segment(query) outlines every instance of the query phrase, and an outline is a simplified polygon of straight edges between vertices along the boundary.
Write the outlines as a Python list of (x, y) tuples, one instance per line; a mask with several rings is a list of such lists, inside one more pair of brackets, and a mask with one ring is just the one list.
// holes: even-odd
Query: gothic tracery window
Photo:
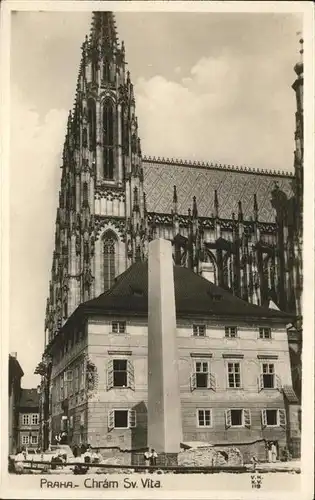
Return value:
[(104, 256), (103, 262), (104, 268), (104, 290), (110, 289), (114, 282), (116, 271), (116, 249), (117, 239), (115, 235), (112, 231), (108, 231), (105, 235), (104, 240), (104, 244), (103, 248)]
[(94, 59), (93, 57), (92, 64), (92, 82), (95, 83), (97, 82), (97, 63), (96, 58)]
[(103, 108), (103, 135), (104, 157), (104, 179), (113, 179), (114, 175), (114, 118), (113, 105), (110, 101), (105, 101)]
[(89, 134), (89, 150), (94, 151), (96, 147), (96, 105), (94, 100), (90, 99), (88, 102), (88, 114)]
[(110, 82), (111, 78), (110, 77), (110, 66), (109, 61), (105, 60), (104, 59), (103, 68), (103, 78), (104, 82)]

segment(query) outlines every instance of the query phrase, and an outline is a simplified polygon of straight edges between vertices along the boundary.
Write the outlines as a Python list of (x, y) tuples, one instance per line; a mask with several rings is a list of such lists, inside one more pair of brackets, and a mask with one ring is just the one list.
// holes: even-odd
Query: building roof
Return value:
[(24, 373), (21, 367), (19, 362), (16, 357), (16, 355), (13, 355), (9, 354), (9, 381), (11, 382), (14, 378), (18, 378), (19, 380), (22, 376), (23, 378)]
[(22, 391), (19, 406), (22, 408), (31, 408), (35, 409), (39, 407), (39, 395), (37, 391), (37, 389), (22, 389)]
[(186, 215), (192, 207), (193, 196), (196, 196), (199, 217), (211, 217), (214, 212), (214, 193), (217, 189), (219, 208), (219, 217), (223, 219), (231, 219), (233, 211), (236, 215), (238, 211), (238, 202), (241, 201), (244, 220), (250, 220), (250, 217), (254, 217), (254, 194), (257, 195), (259, 221), (264, 222), (275, 222), (274, 211), (271, 204), (271, 193), (276, 183), (283, 192), (289, 197), (293, 194), (291, 183), (294, 176), (284, 172), (258, 170), (242, 167), (226, 166), (188, 162), (181, 160), (174, 160), (144, 157), (142, 163), (144, 174), (144, 190), (146, 194), (148, 212), (171, 213), (173, 194), (173, 185), (177, 186), (178, 206), (178, 214)]
[[(175, 300), (177, 316), (197, 315), (221, 317), (232, 316), (244, 319), (256, 318), (270, 320), (276, 320), (285, 323), (291, 318), (289, 314), (276, 310), (251, 304), (233, 295), (229, 292), (217, 286), (190, 270), (179, 266), (174, 266)], [(138, 262), (129, 267), (126, 271), (116, 278), (116, 282), (110, 290), (91, 300), (84, 303), (78, 308), (88, 313), (106, 314), (117, 313), (127, 313), (133, 315), (148, 313), (148, 262)]]
[(286, 385), (284, 385), (283, 388), (283, 392), (289, 403), (298, 403), (299, 401), (292, 386)]

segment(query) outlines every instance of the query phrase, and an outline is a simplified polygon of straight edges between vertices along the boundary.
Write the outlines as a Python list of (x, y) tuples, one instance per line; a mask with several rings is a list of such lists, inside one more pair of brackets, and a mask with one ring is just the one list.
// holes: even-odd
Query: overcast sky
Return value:
[[(116, 17), (119, 38), (125, 41), (127, 63), (135, 86), (136, 104), (143, 153), (149, 155), (216, 161), (268, 169), (293, 170), (295, 96), (291, 88), (295, 75), (293, 67), (298, 58), (298, 33), (301, 29), (301, 19), (295, 15), (265, 14), (118, 13)], [(51, 267), (54, 238), (54, 225), (60, 177), (60, 162), (67, 115), (72, 107), (80, 58), (80, 47), (90, 26), (90, 13), (71, 13), (19, 12), (12, 15), (11, 78), (11, 127), (10, 202), (11, 206), (10, 235), (10, 304), (10, 351), (16, 351), (25, 374), (22, 383), (24, 387), (36, 386), (38, 378), (32, 375), (43, 351), (45, 306)]]

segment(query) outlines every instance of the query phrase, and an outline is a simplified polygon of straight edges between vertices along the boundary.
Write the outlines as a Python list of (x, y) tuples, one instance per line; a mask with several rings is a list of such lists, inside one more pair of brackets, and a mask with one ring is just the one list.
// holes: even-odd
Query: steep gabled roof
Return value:
[(21, 397), (20, 400), (19, 404), (20, 408), (24, 408), (37, 409), (39, 406), (39, 395), (37, 391), (37, 389), (22, 389)]
[[(291, 319), (291, 315), (280, 311), (257, 306), (249, 303), (233, 295), (229, 292), (215, 285), (187, 268), (175, 266), (174, 271), (176, 313), (178, 317), (188, 315), (199, 315), (221, 317), (233, 316), (239, 318), (245, 319), (257, 318), (269, 320), (273, 319), (285, 323)], [(148, 313), (148, 262), (140, 262), (133, 265), (117, 278), (116, 282), (112, 288), (98, 297), (82, 304), (79, 309), (87, 313), (107, 314), (116, 313), (127, 313), (133, 315)]]
[(147, 208), (149, 212), (162, 213), (171, 213), (173, 193), (173, 185), (177, 186), (178, 206), (178, 214), (186, 215), (192, 207), (193, 195), (197, 198), (198, 213), (200, 217), (211, 217), (215, 211), (214, 204), (214, 194), (217, 190), (219, 209), (219, 217), (225, 219), (231, 219), (233, 211), (237, 215), (239, 201), (241, 200), (244, 218), (248, 220), (254, 216), (253, 206), (255, 193), (257, 197), (259, 221), (264, 222), (275, 222), (274, 210), (271, 204), (271, 192), (275, 184), (288, 196), (292, 196), (292, 174), (282, 172), (258, 170), (243, 167), (225, 166), (214, 164), (203, 164), (199, 162), (189, 162), (181, 160), (174, 160), (144, 157), (142, 163), (144, 174), (144, 190), (147, 196)]

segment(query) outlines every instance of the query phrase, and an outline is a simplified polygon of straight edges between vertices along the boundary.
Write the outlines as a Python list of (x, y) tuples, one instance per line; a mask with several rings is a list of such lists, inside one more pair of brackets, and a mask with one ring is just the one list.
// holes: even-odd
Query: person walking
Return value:
[[(149, 447), (148, 447), (144, 453), (144, 461), (145, 465), (149, 467), (151, 464), (151, 451)], [(148, 473), (150, 471), (147, 469), (144, 471)]]
[(277, 458), (277, 448), (275, 442), (272, 442), (271, 449), (272, 462), (276, 462)]
[(23, 474), (24, 470), (24, 463), (25, 457), (22, 451), (23, 450), (19, 450), (14, 459), (15, 464), (14, 465), (15, 472), (18, 474)]
[(157, 458), (158, 456), (155, 450), (152, 448), (150, 451), (150, 465), (152, 466), (156, 466), (157, 462)]

